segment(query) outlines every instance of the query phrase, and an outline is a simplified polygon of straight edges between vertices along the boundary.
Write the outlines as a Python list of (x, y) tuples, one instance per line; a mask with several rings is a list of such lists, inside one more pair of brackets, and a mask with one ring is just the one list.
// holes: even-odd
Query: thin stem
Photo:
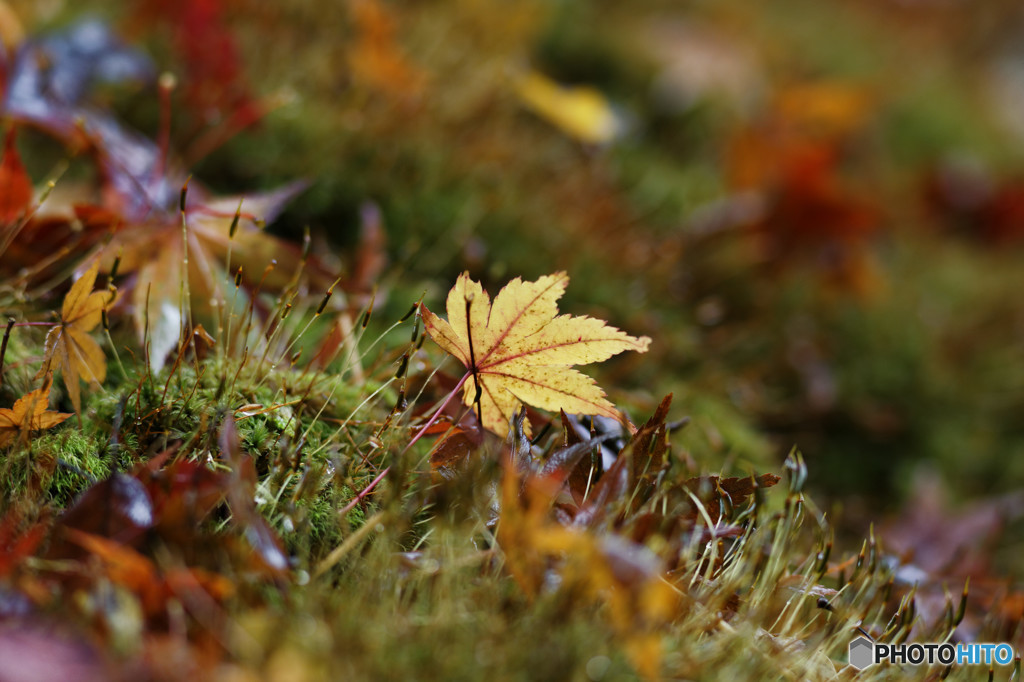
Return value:
[[(403, 456), (426, 432), (436, 421), (447, 405), (463, 386), (465, 382), (473, 373), (467, 372), (434, 412), (430, 419), (424, 424), (401, 452)], [(339, 512), (339, 517), (343, 518), (350, 510), (370, 493), (390, 471), (390, 467), (386, 467), (359, 493)]]
[(3, 366), (12, 327), (15, 325), (15, 318), (11, 317), (8, 320), (1, 344), (0, 345), (0, 385), (2, 385), (3, 379)]

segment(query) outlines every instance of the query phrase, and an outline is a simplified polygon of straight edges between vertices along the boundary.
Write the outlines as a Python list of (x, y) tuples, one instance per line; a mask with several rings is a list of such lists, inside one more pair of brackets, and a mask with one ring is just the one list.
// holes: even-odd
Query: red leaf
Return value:
[(12, 126), (8, 131), (5, 140), (2, 163), (0, 165), (0, 224), (7, 225), (14, 223), (28, 212), (32, 203), (33, 191), (31, 181), (26, 172), (15, 143), (16, 133), (16, 128)]
[(136, 25), (143, 26), (161, 25), (170, 30), (175, 50), (184, 63), (183, 89), (188, 109), (201, 113), (204, 118), (214, 116), (235, 118), (237, 128), (244, 127), (262, 116), (262, 107), (251, 97), (246, 85), (238, 49), (224, 17), (222, 2), (218, 0), (143, 0), (135, 18)]
[[(114, 474), (109, 478), (94, 485), (84, 492), (71, 507), (58, 519), (58, 529), (67, 528), (107, 538), (123, 544), (132, 544), (154, 525), (155, 519), (152, 501), (144, 485), (137, 479), (124, 474)], [(79, 554), (65, 543), (60, 533), (48, 554), (55, 558)]]
[(0, 523), (0, 578), (4, 578), (10, 575), (24, 559), (33, 554), (45, 536), (47, 528), (46, 524), (40, 523), (33, 525), (26, 531), (19, 533), (20, 517), (13, 512), (8, 512)]
[(233, 469), (228, 483), (227, 498), (234, 521), (242, 530), (251, 551), (250, 559), (259, 572), (275, 576), (282, 576), (288, 571), (289, 562), (281, 540), (257, 510), (255, 500), (256, 473), (252, 458), (242, 452), (240, 442), (233, 418), (226, 414), (218, 439), (223, 459)]
[(165, 466), (166, 459), (171, 453), (167, 452), (147, 463), (137, 475), (146, 488), (151, 498), (158, 532), (166, 539), (172, 539), (185, 546), (193, 541), (200, 522), (208, 516), (224, 499), (228, 474), (212, 471), (200, 462), (178, 459)]

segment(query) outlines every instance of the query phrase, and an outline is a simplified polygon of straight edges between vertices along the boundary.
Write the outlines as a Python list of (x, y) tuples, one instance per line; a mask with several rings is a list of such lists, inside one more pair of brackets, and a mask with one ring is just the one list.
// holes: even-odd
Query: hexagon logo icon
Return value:
[(869, 639), (863, 636), (860, 636), (849, 643), (849, 654), (848, 656), (850, 665), (858, 670), (862, 670), (868, 667), (874, 663), (874, 645)]

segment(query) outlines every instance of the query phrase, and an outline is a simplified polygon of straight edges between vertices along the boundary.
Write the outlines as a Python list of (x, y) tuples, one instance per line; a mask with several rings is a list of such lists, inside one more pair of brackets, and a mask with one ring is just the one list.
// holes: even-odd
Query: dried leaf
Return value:
[(110, 291), (92, 291), (98, 271), (99, 263), (95, 263), (74, 283), (66, 296), (62, 307), (60, 323), (49, 331), (45, 340), (43, 364), (36, 376), (37, 379), (52, 372), (59, 364), (69, 396), (77, 413), (81, 414), (80, 378), (98, 386), (104, 381), (106, 374), (106, 359), (102, 349), (88, 334), (100, 323), (103, 310), (113, 302), (114, 296)]
[[(137, 272), (131, 295), (139, 338), (148, 330), (150, 368), (155, 372), (162, 368), (169, 352), (178, 345), (183, 323), (182, 306), (184, 291), (189, 293), (193, 317), (211, 316), (211, 300), (228, 300), (225, 292), (231, 281), (226, 266), (230, 244), (230, 265), (232, 269), (241, 267), (246, 288), (252, 291), (262, 282), (263, 290), (282, 290), (304, 270), (313, 289), (326, 289), (334, 279), (318, 262), (312, 260), (303, 264), (300, 249), (260, 230), (256, 222), (272, 220), (289, 200), (307, 186), (299, 181), (269, 193), (230, 197), (213, 197), (195, 180), (189, 186), (185, 217), (187, 228), (183, 235), (182, 218), (177, 205), (153, 213), (147, 221), (130, 222), (121, 227), (104, 252), (104, 264), (107, 268), (119, 253), (121, 273)], [(231, 237), (231, 227), (241, 200), (242, 207), (237, 232)], [(261, 275), (272, 261), (277, 265), (265, 278)], [(189, 257), (186, 271), (185, 248)]]
[(235, 523), (241, 528), (248, 545), (250, 565), (259, 573), (274, 576), (283, 576), (289, 569), (289, 561), (281, 540), (257, 510), (255, 500), (256, 473), (252, 458), (243, 453), (234, 420), (230, 415), (226, 415), (218, 439), (222, 455), (232, 470), (227, 487), (227, 500)]
[(71, 413), (61, 413), (47, 410), (50, 389), (52, 382), (52, 375), (47, 374), (43, 386), (29, 393), (17, 400), (12, 408), (0, 408), (0, 446), (6, 445), (13, 441), (19, 434), (48, 429), (61, 423), (69, 417)]
[[(738, 510), (755, 491), (755, 480), (750, 477), (732, 477), (724, 478), (717, 476), (702, 476), (688, 479), (683, 485), (699, 498), (704, 505), (713, 523), (717, 524), (720, 520), (723, 503), (728, 508)], [(774, 486), (781, 480), (778, 475), (767, 473), (756, 477), (756, 488), (768, 488)], [(698, 514), (697, 510), (693, 510), (693, 514), (696, 519)]]
[(621, 453), (619, 457), (628, 457), (630, 461), (630, 488), (634, 493), (633, 503), (634, 509), (649, 498), (654, 489), (654, 480), (665, 463), (665, 458), (668, 451), (667, 428), (665, 423), (672, 400), (672, 394), (668, 394), (662, 401), (650, 419), (638, 429), (627, 448)]
[(464, 384), (463, 397), (466, 405), (475, 405), (479, 386), (480, 419), (484, 427), (500, 435), (507, 433), (509, 423), (521, 402), (544, 409), (621, 418), (593, 379), (571, 368), (572, 364), (585, 364), (601, 361), (625, 350), (646, 351), (651, 340), (646, 337), (633, 337), (594, 318), (564, 315), (557, 316), (557, 303), (568, 282), (567, 273), (561, 272), (530, 282), (515, 278), (499, 292), (492, 306), (488, 294), (464, 272), (447, 297), (448, 322), (423, 307), (425, 329), (438, 345), (461, 361), (473, 374)]
[(430, 461), (432, 469), (437, 470), (443, 477), (451, 472), (467, 459), (471, 453), (475, 451), (479, 445), (465, 430), (459, 427), (452, 427), (451, 432), (441, 437), (430, 453)]

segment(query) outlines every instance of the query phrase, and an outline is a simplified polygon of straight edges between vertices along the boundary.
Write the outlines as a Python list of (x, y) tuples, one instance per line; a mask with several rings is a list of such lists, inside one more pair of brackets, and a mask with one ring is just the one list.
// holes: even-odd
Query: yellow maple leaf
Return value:
[(26, 394), (15, 402), (12, 408), (0, 408), (0, 446), (7, 445), (21, 433), (48, 429), (59, 424), (72, 415), (65, 413), (61, 413), (48, 410), (49, 394), (52, 382), (52, 376), (48, 374), (42, 387)]
[(95, 384), (102, 384), (106, 374), (106, 357), (100, 345), (88, 335), (100, 322), (103, 309), (113, 303), (114, 295), (109, 291), (92, 291), (97, 276), (99, 264), (95, 262), (73, 285), (64, 299), (59, 324), (50, 329), (45, 340), (43, 362), (36, 379), (51, 373), (59, 363), (68, 394), (77, 413), (81, 413), (80, 378)]
[(557, 301), (563, 294), (569, 279), (564, 271), (529, 282), (515, 278), (499, 292), (492, 303), (480, 284), (463, 272), (447, 297), (448, 322), (423, 307), (425, 330), (440, 347), (460, 360), (471, 371), (463, 386), (463, 398), (466, 405), (476, 404), (479, 385), (479, 417), (484, 427), (501, 435), (507, 433), (510, 420), (521, 402), (552, 411), (561, 409), (571, 413), (607, 416), (618, 420), (619, 414), (593, 379), (570, 367), (601, 361), (626, 350), (645, 352), (650, 342), (648, 337), (633, 337), (597, 319), (582, 316), (558, 315)]

